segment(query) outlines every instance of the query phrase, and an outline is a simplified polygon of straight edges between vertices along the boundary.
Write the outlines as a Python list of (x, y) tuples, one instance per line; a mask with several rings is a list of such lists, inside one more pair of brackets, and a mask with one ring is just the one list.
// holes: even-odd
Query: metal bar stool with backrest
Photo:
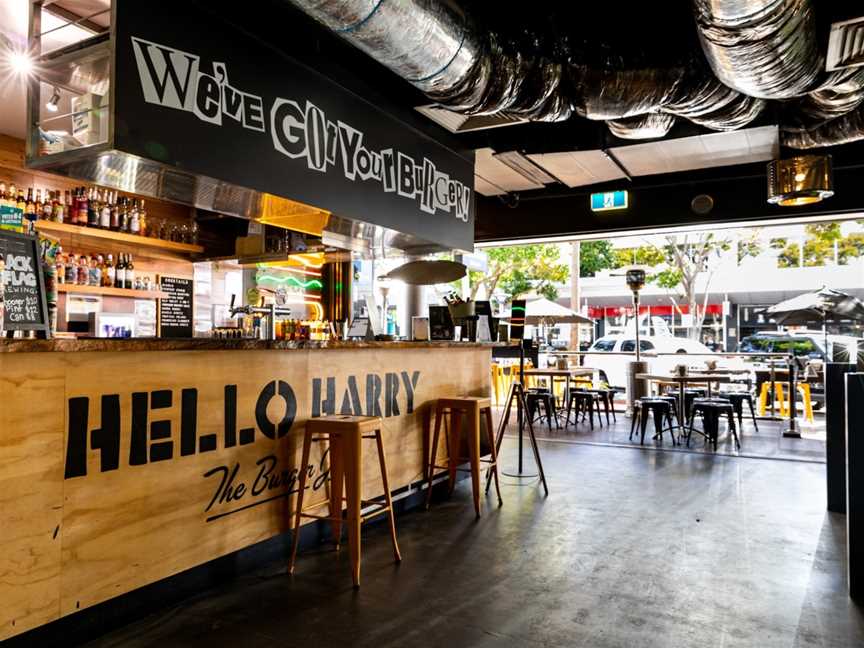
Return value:
[[(455, 486), (455, 479), (458, 466), (466, 461), (459, 456), (462, 416), (468, 417), (468, 433), (467, 440), (475, 513), (478, 518), (481, 512), (480, 499), (480, 463), (487, 463), (494, 477), (499, 506), (503, 504), (499, 482), (495, 433), (493, 429), (490, 399), (481, 397), (469, 397), (440, 398), (436, 401), (434, 432), (430, 447), (430, 454), (427, 470), (427, 493), (426, 508), (430, 507), (432, 492), (432, 482), (435, 470), (447, 468), (449, 475), (449, 489), (451, 494)], [(445, 434), (448, 451), (448, 462), (446, 466), (437, 465), (437, 454), (442, 423), (449, 413), (450, 418), (449, 433), (445, 428)], [(490, 460), (481, 460), (481, 419), (485, 420), (491, 454)]]
[[(303, 517), (331, 521), (334, 541), (338, 550), (341, 537), (343, 502), (347, 504), (347, 524), (353, 584), (359, 588), (361, 556), (361, 524), (383, 513), (387, 512), (395, 560), (400, 563), (401, 557), (397, 541), (392, 502), (386, 466), (385, 453), (381, 433), (382, 421), (381, 417), (349, 416), (326, 416), (307, 420), (305, 429), (296, 507), (294, 518), (292, 546), (288, 569), (289, 574), (293, 574), (298, 550), (300, 522)], [(329, 516), (315, 515), (304, 512), (322, 505), (317, 504), (304, 510), (303, 503), (308, 475), (307, 469), (312, 442), (329, 442), (330, 482)], [(384, 492), (382, 496), (369, 500), (362, 500), (362, 443), (364, 439), (376, 440), (379, 462)], [(369, 506), (377, 508), (364, 514), (361, 508)]]

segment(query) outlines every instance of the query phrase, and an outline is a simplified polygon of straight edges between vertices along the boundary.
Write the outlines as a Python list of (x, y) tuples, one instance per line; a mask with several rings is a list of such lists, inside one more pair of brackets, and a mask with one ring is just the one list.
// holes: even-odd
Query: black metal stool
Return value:
[[(694, 430), (705, 436), (706, 440), (712, 440), (716, 452), (719, 434), (719, 420), (724, 413), (727, 417), (729, 428), (733, 436), (737, 449), (741, 449), (736, 429), (734, 405), (724, 398), (698, 398), (693, 401), (689, 415), (689, 427), (687, 435), (687, 448)], [(702, 414), (703, 426), (702, 432), (695, 430), (693, 424), (696, 413)]]
[(743, 406), (745, 401), (748, 404), (755, 430), (758, 432), (758, 425), (755, 415), (754, 400), (752, 394), (748, 392), (724, 392), (719, 395), (730, 401), (735, 409), (739, 424), (743, 432)]
[(655, 433), (655, 438), (659, 437), (662, 440), (664, 429), (664, 415), (668, 424), (668, 429), (674, 445), (677, 444), (672, 427), (672, 412), (674, 408), (669, 400), (660, 398), (644, 398), (637, 400), (634, 404), (634, 415), (631, 424), (630, 440), (632, 440), (636, 425), (640, 423), (640, 445), (644, 444), (644, 440), (649, 416), (653, 414)]
[[(683, 426), (689, 424), (690, 420), (690, 413), (693, 401), (698, 398), (704, 398), (706, 395), (706, 390), (699, 388), (685, 388), (684, 393), (684, 410), (687, 420), (685, 421), (679, 421), (679, 425)], [(677, 401), (680, 397), (680, 390), (674, 390), (666, 393), (665, 396), (670, 396), (676, 399), (675, 411), (678, 412)]]
[(540, 404), (545, 411), (545, 416), (549, 429), (552, 430), (552, 420), (554, 416), (556, 430), (560, 428), (554, 395), (547, 389), (538, 388), (529, 390), (526, 395), (526, 399), (528, 410), (528, 415), (533, 423), (538, 418), (542, 420), (543, 415), (540, 411)]
[[(594, 419), (595, 399), (594, 395), (586, 391), (581, 390), (571, 389), (568, 395), (567, 405), (565, 419), (565, 425), (569, 424), (574, 402), (576, 404), (574, 424), (578, 422), (580, 414), (588, 417), (591, 431), (594, 429)], [(598, 413), (598, 422), (599, 420), (599, 411)]]
[(602, 403), (604, 408), (607, 425), (610, 425), (610, 411), (612, 416), (613, 421), (617, 422), (615, 415), (613, 403), (614, 394), (614, 390), (610, 389), (595, 389), (586, 389), (585, 391), (596, 395), (595, 400), (598, 401), (598, 420), (600, 417), (599, 404)]

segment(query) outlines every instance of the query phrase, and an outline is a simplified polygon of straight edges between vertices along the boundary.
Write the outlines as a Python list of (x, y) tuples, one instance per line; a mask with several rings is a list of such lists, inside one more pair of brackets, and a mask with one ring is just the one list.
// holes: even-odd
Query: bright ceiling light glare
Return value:
[(27, 52), (21, 51), (12, 51), (7, 54), (7, 61), (10, 68), (15, 75), (24, 77), (32, 74), (34, 66), (33, 60)]
[(60, 94), (58, 88), (54, 87), (52, 96), (46, 104), (45, 106), (47, 110), (53, 113), (58, 111), (58, 106), (60, 99)]
[(833, 173), (831, 156), (806, 155), (769, 162), (767, 170), (768, 203), (785, 207), (795, 207), (814, 204), (834, 195), (833, 182)]

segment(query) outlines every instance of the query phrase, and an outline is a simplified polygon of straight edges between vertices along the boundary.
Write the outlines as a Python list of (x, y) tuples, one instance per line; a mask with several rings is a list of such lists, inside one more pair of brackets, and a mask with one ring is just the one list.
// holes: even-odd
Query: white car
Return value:
[[(670, 336), (640, 336), (641, 359), (648, 363), (648, 371), (652, 373), (671, 373), (676, 365), (686, 362), (693, 370), (706, 368), (706, 361), (716, 360), (725, 367), (729, 363), (719, 362), (721, 358), (711, 358), (717, 355), (701, 342)], [(627, 379), (627, 367), (630, 362), (635, 361), (636, 338), (631, 334), (616, 334), (605, 336), (596, 340), (585, 357), (584, 364), (604, 372), (610, 386), (619, 387), (626, 387)], [(655, 355), (659, 353), (677, 355)]]

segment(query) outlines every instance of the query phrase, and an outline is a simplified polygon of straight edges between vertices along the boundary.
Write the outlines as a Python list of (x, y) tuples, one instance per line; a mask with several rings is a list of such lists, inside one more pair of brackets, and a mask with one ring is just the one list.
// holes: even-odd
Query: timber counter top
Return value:
[(193, 338), (183, 339), (115, 339), (81, 338), (44, 340), (26, 339), (0, 339), (0, 353), (67, 352), (131, 352), (154, 351), (222, 351), (249, 350), (299, 350), (322, 349), (396, 349), (491, 348), (500, 343), (480, 343), (449, 341), (310, 341), (303, 342), (238, 339)]

